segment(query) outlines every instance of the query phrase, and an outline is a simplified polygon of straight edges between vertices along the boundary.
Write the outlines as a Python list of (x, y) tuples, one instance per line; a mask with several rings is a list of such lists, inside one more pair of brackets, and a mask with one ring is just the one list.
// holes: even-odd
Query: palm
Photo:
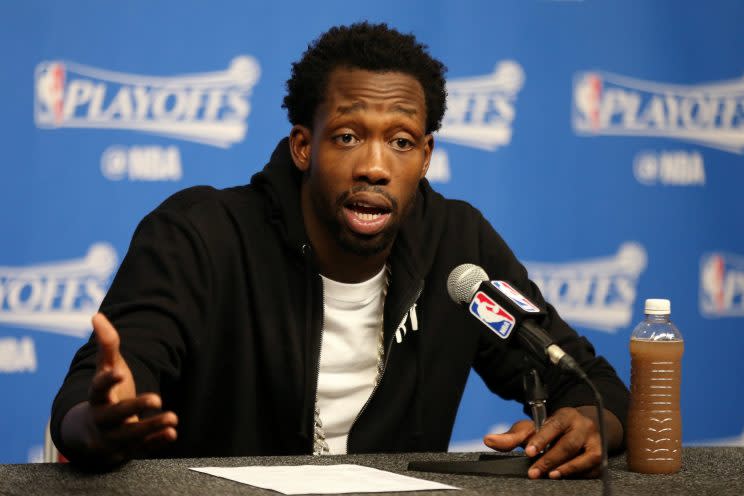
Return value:
[(92, 430), (83, 432), (72, 428), (71, 444), (77, 445), (81, 453), (79, 459), (95, 463), (117, 463), (140, 453), (145, 453), (176, 439), (177, 416), (172, 412), (154, 413), (162, 408), (162, 402), (159, 395), (152, 393), (137, 394), (135, 383), (132, 372), (120, 352), (120, 340), (118, 332), (103, 314), (98, 313), (93, 318), (93, 328), (98, 347), (96, 372), (91, 383), (88, 401), (73, 408), (67, 415), (74, 419), (69, 423), (74, 426), (76, 416), (84, 419), (76, 421), (78, 426), (91, 426)]

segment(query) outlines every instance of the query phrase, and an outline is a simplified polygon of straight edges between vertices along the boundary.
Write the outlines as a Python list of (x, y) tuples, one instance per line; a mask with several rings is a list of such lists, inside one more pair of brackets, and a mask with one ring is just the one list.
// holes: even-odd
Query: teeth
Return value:
[(357, 212), (356, 214), (361, 220), (366, 221), (371, 221), (377, 219), (382, 214), (361, 213)]

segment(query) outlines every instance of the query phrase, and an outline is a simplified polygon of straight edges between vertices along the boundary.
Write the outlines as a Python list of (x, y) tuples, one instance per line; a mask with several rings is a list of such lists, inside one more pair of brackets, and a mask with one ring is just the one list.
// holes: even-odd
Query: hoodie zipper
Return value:
[[(317, 404), (317, 396), (322, 350), (322, 343), (324, 328), (325, 306), (325, 294), (323, 284), (320, 284), (321, 305), (320, 310), (319, 335), (316, 347), (316, 352), (317, 360), (315, 370), (315, 386), (312, 397), (313, 399), (311, 408), (310, 423), (310, 453), (315, 455), (315, 428), (316, 426), (315, 415)], [(306, 270), (309, 269), (309, 264), (311, 264), (312, 249), (307, 243), (301, 247), (304, 257), (305, 255)], [(310, 323), (311, 327), (310, 334), (315, 327), (313, 324), (317, 323), (317, 318), (312, 318)], [(314, 312), (315, 310), (312, 300), (307, 303), (310, 305), (309, 311)], [(314, 274), (310, 277), (317, 279), (318, 275)]]
[[(313, 404), (313, 411), (312, 415), (313, 421), (312, 430), (313, 434), (312, 439), (312, 453), (315, 454), (315, 426), (316, 428), (315, 414), (317, 410), (317, 403), (318, 393), (319, 377), (322, 355), (322, 343), (324, 331), (325, 315), (326, 302), (325, 301), (325, 293), (323, 285), (321, 283), (320, 287), (322, 307), (320, 321), (320, 329), (317, 347), (317, 363), (315, 373), (315, 396)], [(325, 439), (321, 440), (326, 444), (326, 449), (328, 449), (327, 443)], [(324, 454), (322, 448), (320, 454)], [(318, 421), (322, 423), (319, 417)]]
[[(387, 365), (393, 348), (393, 342), (395, 341), (394, 330), (386, 351), (382, 369), (374, 387), (369, 397), (359, 412), (356, 416), (349, 429), (346, 442), (346, 454), (349, 454), (349, 444), (353, 429), (359, 419), (366, 410), (383, 379), (384, 374), (387, 369)], [(417, 289), (413, 298), (407, 300), (407, 303), (402, 307), (406, 309), (403, 318), (410, 312), (410, 308), (415, 304), (423, 290), (423, 283), (421, 283)]]

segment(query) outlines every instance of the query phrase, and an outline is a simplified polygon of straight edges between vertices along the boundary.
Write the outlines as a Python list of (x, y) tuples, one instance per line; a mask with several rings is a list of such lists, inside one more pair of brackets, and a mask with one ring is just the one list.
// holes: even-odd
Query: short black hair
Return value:
[(403, 34), (384, 23), (378, 24), (361, 22), (346, 26), (336, 26), (328, 30), (310, 44), (300, 60), (292, 64), (291, 78), (286, 82), (287, 91), (282, 107), (287, 109), (289, 122), (293, 125), (302, 125), (311, 129), (316, 109), (325, 97), (329, 74), (338, 67), (355, 68), (377, 72), (401, 72), (413, 77), (422, 85), (426, 106), (426, 132), (430, 133), (439, 130), (446, 107), (445, 66), (429, 55), (426, 45), (419, 43), (412, 34)]

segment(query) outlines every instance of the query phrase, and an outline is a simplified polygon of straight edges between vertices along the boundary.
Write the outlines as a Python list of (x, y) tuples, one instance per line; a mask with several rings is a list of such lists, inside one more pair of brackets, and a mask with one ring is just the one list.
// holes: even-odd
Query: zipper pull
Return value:
[(409, 312), (410, 319), (413, 332), (414, 331), (418, 331), (419, 327), (418, 326), (418, 322), (416, 310), (417, 305), (418, 304), (414, 303)]
[(403, 335), (404, 337), (407, 332), (407, 329), (405, 325), (405, 323), (407, 316), (404, 316), (403, 320), (402, 320), (397, 329), (395, 334), (396, 340), (397, 343), (401, 343), (403, 339)]

